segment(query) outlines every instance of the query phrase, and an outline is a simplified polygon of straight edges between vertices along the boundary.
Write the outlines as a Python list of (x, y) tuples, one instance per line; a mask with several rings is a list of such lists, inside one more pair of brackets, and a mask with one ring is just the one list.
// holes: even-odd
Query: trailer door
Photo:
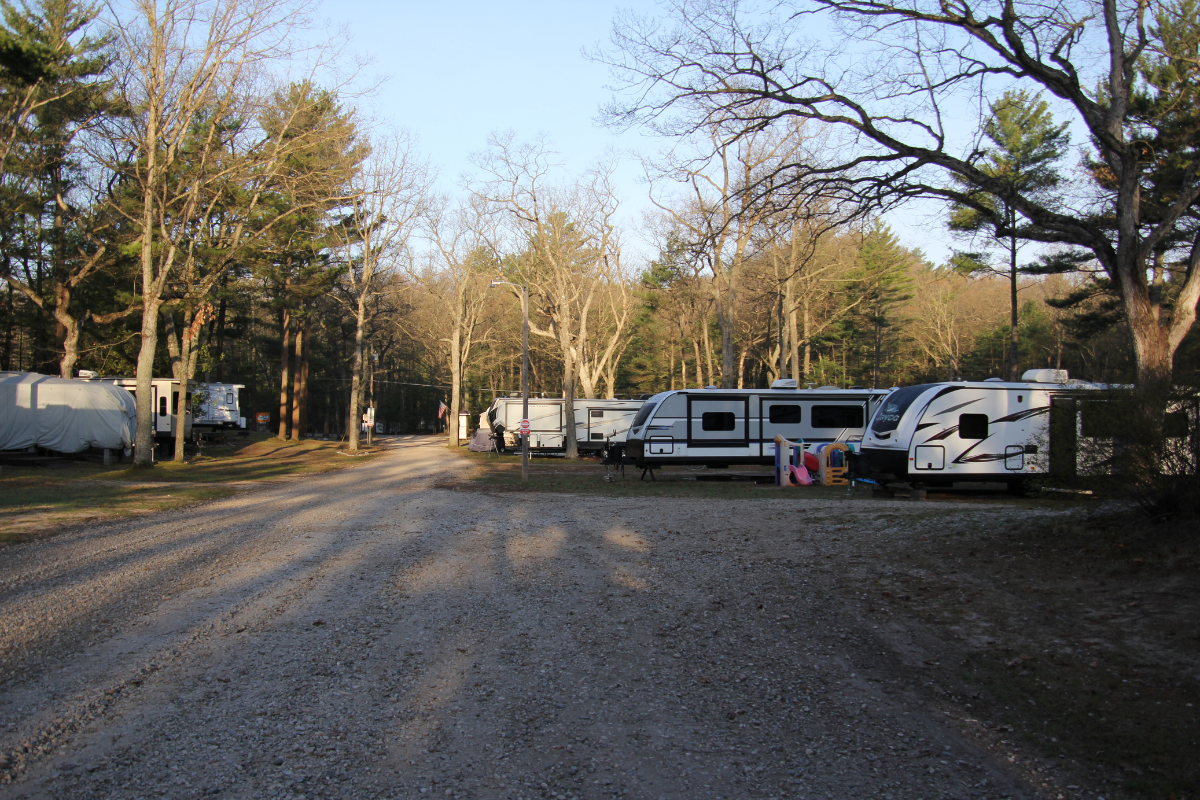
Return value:
[(717, 448), (721, 449), (748, 448), (749, 444), (748, 437), (749, 397), (695, 396), (688, 394), (688, 447), (690, 452), (693, 448)]
[(1050, 403), (1049, 436), (1049, 472), (1056, 477), (1074, 478), (1077, 473), (1078, 430), (1077, 425), (1077, 404), (1075, 398), (1063, 397), (1052, 397)]
[(604, 408), (587, 408), (587, 441), (602, 441), (624, 439), (623, 434), (627, 432), (638, 409)]

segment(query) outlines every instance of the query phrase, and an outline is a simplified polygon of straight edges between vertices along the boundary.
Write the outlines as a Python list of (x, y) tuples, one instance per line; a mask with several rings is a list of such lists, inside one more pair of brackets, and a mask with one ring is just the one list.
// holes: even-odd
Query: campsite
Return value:
[(1000, 491), (881, 500), (865, 489), (849, 499), (844, 487), (779, 488), (742, 481), (605, 479), (602, 464), (538, 457), (523, 484), (516, 455), (453, 455), (431, 437), (385, 437), (381, 453), (340, 470), (242, 482), (234, 495), (173, 509), (169, 531), (154, 514), (72, 527), (6, 544), (0, 629), (4, 717), (14, 721), (0, 736), (0, 797), (164, 794), (459, 797), (782, 796), (862, 795), (1063, 798), (1187, 796), (1194, 789), (1200, 682), (1196, 677), (1197, 552), (1183, 530), (1146, 538), (1094, 498), (1013, 498)]
[(1200, 800), (1200, 0), (620, 0), (592, 3), (382, 3), (375, 0), (3, 0), (0, 12), (0, 800)]

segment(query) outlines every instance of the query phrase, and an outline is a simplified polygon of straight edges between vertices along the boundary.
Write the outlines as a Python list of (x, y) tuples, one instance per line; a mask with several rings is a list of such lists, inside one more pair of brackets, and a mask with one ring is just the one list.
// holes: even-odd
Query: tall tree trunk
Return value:
[(309, 385), (311, 340), (309, 318), (305, 317), (302, 324), (303, 337), (304, 341), (299, 368), (299, 396), (293, 399), (299, 410), (298, 428), (294, 429), (293, 434), (297, 439), (305, 436), (308, 428), (309, 410)]
[(332, 386), (332, 381), (325, 381), (324, 404), (324, 409), (322, 427), (322, 435), (327, 438), (331, 433), (331, 415), (333, 411)]
[(718, 383), (717, 374), (714, 365), (713, 352), (707, 320), (703, 320), (702, 325), (703, 340), (705, 347), (706, 363), (708, 375), (708, 380), (706, 384), (702, 381), (700, 382), (705, 385)]
[(461, 401), (461, 327), (456, 323), (451, 332), (450, 353), (451, 395), (449, 407), (447, 411), (448, 429), (448, 445), (453, 448), (459, 447), (458, 413)]
[(357, 306), (355, 334), (348, 419), (348, 450), (353, 453), (358, 451), (360, 440), (360, 400), (363, 389), (363, 364), (366, 309), (368, 294), (364, 287), (359, 297)]
[(790, 346), (791, 376), (798, 381), (807, 375), (801, 369), (798, 321), (798, 311), (795, 300), (793, 282), (789, 280), (787, 284), (787, 292), (785, 300), (788, 310), (788, 326)]
[(563, 357), (563, 386), (565, 435), (564, 448), (564, 455), (567, 460), (578, 459), (577, 429), (575, 422), (575, 362), (569, 344), (570, 338), (564, 329), (560, 336), (562, 337), (561, 346)]
[(736, 292), (731, 284), (723, 294), (723, 306), (721, 313), (722, 359), (721, 384), (722, 388), (733, 388), (735, 375), (735, 362), (736, 356), (734, 344), (734, 331), (736, 323), (735, 313), (736, 305)]
[(778, 299), (778, 319), (777, 323), (778, 329), (778, 378), (781, 379), (787, 378), (788, 367), (787, 360), (787, 342), (786, 327), (784, 315), (784, 300), (782, 292)]
[(215, 338), (216, 344), (215, 361), (217, 369), (217, 382), (224, 382), (225, 378), (224, 351), (226, 314), (227, 299), (223, 291), (220, 298), (215, 325)]
[(291, 415), (290, 437), (294, 440), (303, 439), (303, 431), (301, 417), (304, 389), (302, 377), (305, 345), (306, 341), (305, 332), (307, 325), (307, 318), (302, 314), (297, 318), (296, 330), (294, 338)]
[[(154, 441), (152, 396), (153, 363), (157, 346), (159, 314), (161, 303), (154, 276), (153, 229), (154, 194), (148, 191), (144, 193), (141, 225), (141, 253), (143, 308), (140, 345), (136, 369), (136, 394), (137, 420), (134, 461), (136, 466), (150, 466), (153, 462)], [(154, 185), (157, 168), (154, 148), (147, 155), (147, 171), (150, 185)], [(148, 128), (151, 136), (157, 137), (156, 120), (151, 113)]]
[(291, 316), (289, 311), (286, 307), (282, 309), (281, 320), (281, 358), (280, 362), (281, 376), (280, 382), (278, 439), (287, 440), (290, 420), (290, 409), (289, 396), (291, 387), (290, 366), (292, 356), (290, 342)]
[(806, 296), (803, 306), (803, 337), (804, 341), (803, 358), (803, 375), (806, 380), (811, 375), (811, 358), (812, 354), (811, 331), (810, 300)]
[(71, 315), (70, 310), (71, 294), (70, 287), (65, 283), (60, 281), (56, 285), (56, 299), (54, 314), (59, 333), (59, 338), (63, 350), (60, 362), (60, 377), (68, 379), (72, 377), (79, 357), (78, 346), (80, 331), (80, 322)]
[[(698, 340), (693, 339), (693, 346), (696, 363), (697, 383), (697, 388), (702, 388), (706, 385), (704, 377), (704, 372), (702, 366), (701, 352)], [(709, 381), (711, 384), (713, 377), (711, 372), (709, 375)]]
[(7, 371), (12, 370), (12, 358), (15, 309), (13, 299), (13, 289), (10, 283), (7, 287), (7, 294), (5, 303), (6, 317), (3, 350), (0, 354), (0, 369)]

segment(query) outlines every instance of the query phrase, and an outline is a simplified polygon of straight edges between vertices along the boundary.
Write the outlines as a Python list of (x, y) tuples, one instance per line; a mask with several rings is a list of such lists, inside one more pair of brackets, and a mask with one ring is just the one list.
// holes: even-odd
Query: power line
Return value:
[[(390, 381), (383, 380), (376, 378), (374, 383), (379, 384), (414, 386), (447, 389), (453, 388), (448, 385), (438, 385), (408, 382)], [(513, 393), (513, 390), (501, 389), (492, 389), (480, 387), (477, 391), (509, 394)], [(312, 378), (309, 380), (320, 381), (350, 382), (352, 378)]]

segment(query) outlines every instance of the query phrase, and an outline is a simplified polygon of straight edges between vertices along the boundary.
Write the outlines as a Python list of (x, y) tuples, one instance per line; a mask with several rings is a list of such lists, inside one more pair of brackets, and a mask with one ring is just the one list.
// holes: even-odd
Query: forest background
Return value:
[[(963, 251), (942, 265), (903, 245), (880, 216), (896, 199), (836, 191), (810, 177), (837, 163), (838, 140), (821, 119), (780, 119), (755, 127), (739, 109), (717, 108), (642, 162), (653, 209), (636, 231), (623, 222), (612, 160), (575, 175), (558, 167), (553, 143), (493, 133), (475, 159), (475, 177), (458, 195), (440, 195), (411, 135), (366, 119), (342, 51), (295, 43), (296, 6), (279, 0), (136, 2), (120, 10), (66, 0), (4, 1), (0, 49), (0, 204), (0, 272), (7, 281), (0, 303), (0, 368), (73, 376), (82, 368), (106, 375), (167, 376), (244, 384), (240, 400), (247, 417), (266, 411), (279, 437), (344, 436), (357, 448), (360, 409), (372, 405), (386, 433), (434, 432), (442, 405), (474, 415), (520, 386), (521, 326), (520, 294), (494, 277), (530, 290), (531, 390), (549, 396), (638, 397), (666, 389), (705, 386), (762, 387), (783, 376), (817, 386), (893, 386), (926, 381), (1004, 377), (1032, 368), (1059, 368), (1082, 380), (1130, 384), (1138, 368), (1119, 288), (1097, 264), (1062, 246), (1031, 244), (1016, 231), (1020, 209), (977, 187), (960, 187), (971, 202), (947, 202), (942, 224), (958, 233)], [(1107, 178), (1088, 141), (1073, 142), (1039, 93), (1007, 91), (992, 98), (970, 160), (987, 175), (1019, 174), (1029, 195), (1071, 185), (1104, 190)], [(1157, 250), (1150, 278), (1168, 305), (1190, 273), (1186, 241)], [(1197, 336), (1193, 329), (1173, 357), (1178, 379), (1195, 380)], [(633, 239), (651, 242), (652, 259), (630, 257)], [(1187, 0), (1158, 9), (1188, 19)]]

